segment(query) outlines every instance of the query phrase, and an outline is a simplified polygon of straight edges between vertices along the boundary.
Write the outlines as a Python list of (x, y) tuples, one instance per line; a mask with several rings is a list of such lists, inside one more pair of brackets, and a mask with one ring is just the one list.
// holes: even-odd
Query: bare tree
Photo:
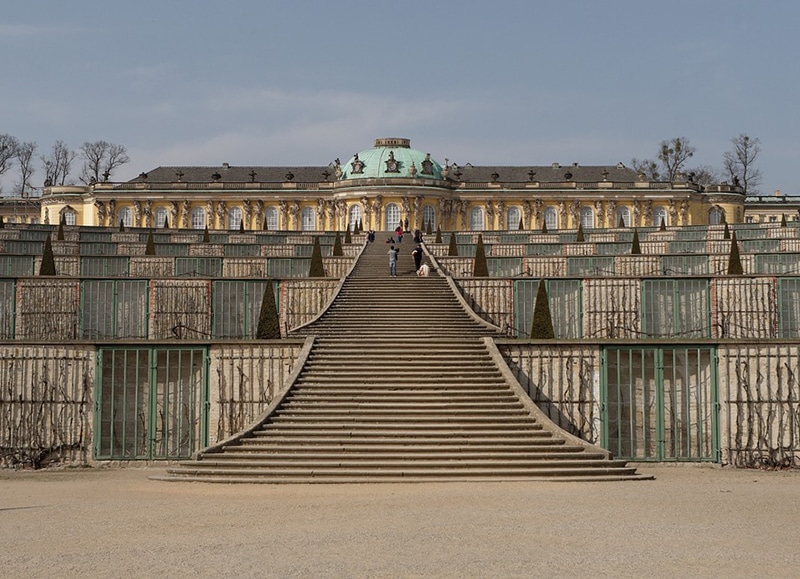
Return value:
[(18, 139), (10, 134), (0, 134), (0, 176), (10, 169), (15, 159), (19, 145)]
[(107, 181), (111, 176), (116, 168), (130, 161), (125, 146), (113, 144), (102, 140), (94, 142), (85, 142), (81, 148), (81, 155), (84, 160), (84, 163), (80, 179), (86, 183), (90, 183), (97, 182), (102, 180)]
[(721, 180), (717, 169), (709, 165), (700, 165), (686, 170), (686, 172), (690, 181), (695, 184), (704, 185), (719, 183)]
[(695, 154), (695, 148), (689, 144), (689, 140), (683, 136), (669, 140), (671, 141), (661, 141), (658, 157), (663, 169), (663, 176), (666, 181), (673, 182), (677, 180), (680, 173), (681, 174), (686, 163)]
[(723, 158), (724, 171), (733, 184), (739, 184), (742, 188), (744, 193), (754, 195), (759, 193), (758, 187), (761, 183), (762, 175), (761, 171), (754, 166), (760, 152), (760, 139), (752, 138), (743, 133), (731, 139), (733, 149), (724, 153)]
[(45, 170), (45, 186), (52, 185), (64, 185), (70, 173), (72, 164), (77, 156), (77, 152), (69, 148), (63, 141), (59, 140), (54, 144), (50, 155), (46, 156), (39, 156), (42, 162)]
[(642, 178), (651, 181), (660, 181), (660, 176), (658, 168), (658, 164), (654, 161), (649, 159), (645, 159), (631, 158), (631, 165), (634, 171)]
[(34, 142), (20, 142), (17, 148), (16, 161), (18, 165), (20, 180), (16, 185), (16, 193), (22, 197), (26, 197), (31, 187), (31, 176), (35, 173), (34, 160), (34, 154), (38, 145)]

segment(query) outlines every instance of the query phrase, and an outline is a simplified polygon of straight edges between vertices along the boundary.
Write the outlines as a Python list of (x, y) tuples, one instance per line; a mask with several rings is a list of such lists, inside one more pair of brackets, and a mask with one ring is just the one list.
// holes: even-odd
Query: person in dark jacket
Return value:
[(423, 250), (420, 244), (417, 244), (416, 248), (412, 252), (412, 256), (414, 260), (415, 266), (415, 271), (420, 269), (423, 257)]

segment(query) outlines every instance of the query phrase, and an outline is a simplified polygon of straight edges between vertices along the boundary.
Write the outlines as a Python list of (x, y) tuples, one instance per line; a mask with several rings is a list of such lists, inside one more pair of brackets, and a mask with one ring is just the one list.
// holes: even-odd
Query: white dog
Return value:
[(430, 268), (427, 264), (424, 264), (420, 266), (419, 270), (416, 271), (417, 275), (421, 277), (425, 277), (429, 276)]

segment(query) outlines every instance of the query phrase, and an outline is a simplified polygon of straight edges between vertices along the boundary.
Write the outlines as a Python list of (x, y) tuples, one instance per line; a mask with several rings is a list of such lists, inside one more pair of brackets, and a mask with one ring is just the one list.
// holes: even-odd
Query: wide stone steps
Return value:
[(567, 437), (545, 418), (537, 418), (513, 388), (481, 338), (498, 334), (496, 329), (475, 319), (454, 296), (449, 282), (437, 274), (427, 278), (415, 277), (410, 246), (402, 246), (397, 278), (388, 277), (388, 245), (369, 244), (333, 303), (318, 319), (290, 334), (294, 336), (315, 336), (314, 344), (291, 388), (255, 429), (169, 468), (163, 479), (232, 483), (311, 483), (440, 481), (459, 480), (604, 480), (641, 479), (636, 469), (610, 457), (606, 451)]

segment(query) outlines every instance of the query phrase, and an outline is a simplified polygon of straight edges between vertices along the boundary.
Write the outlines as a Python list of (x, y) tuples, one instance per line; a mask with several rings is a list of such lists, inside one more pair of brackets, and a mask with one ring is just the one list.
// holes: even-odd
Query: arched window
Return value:
[(652, 214), (652, 225), (655, 227), (660, 227), (663, 220), (664, 226), (668, 225), (667, 210), (663, 207), (654, 207)]
[(132, 227), (133, 217), (131, 209), (127, 207), (124, 207), (119, 210), (117, 222), (118, 225), (121, 221), (125, 227)]
[(543, 213), (543, 218), (548, 230), (558, 230), (558, 216), (557, 211), (553, 206), (548, 206)]
[(718, 207), (713, 207), (709, 212), (709, 224), (714, 225), (718, 225), (724, 222), (724, 213), (722, 209)]
[(168, 218), (168, 209), (165, 207), (158, 207), (155, 212), (155, 227), (163, 228)]
[(594, 228), (594, 210), (590, 207), (584, 206), (580, 210), (580, 214), (579, 214), (581, 226), (585, 229), (589, 229)]
[(394, 231), (400, 224), (401, 219), (400, 216), (400, 210), (397, 204), (393, 203), (388, 203), (385, 208), (384, 226), (386, 231)]
[(424, 205), (422, 212), (423, 221), (422, 219), (422, 226), (425, 230), (429, 226), (431, 230), (435, 230), (437, 226), (436, 221), (436, 216), (434, 207), (431, 205)]
[(70, 208), (63, 210), (62, 215), (64, 220), (64, 224), (72, 226), (72, 225), (76, 225), (77, 217), (76, 213), (73, 209)]
[(516, 230), (520, 229), (521, 217), (521, 213), (518, 207), (509, 207), (506, 214), (506, 226), (508, 230)]
[(231, 207), (228, 212), (228, 228), (231, 230), (239, 230), (241, 226), (242, 222), (242, 212), (241, 208), (237, 207)]
[(362, 220), (362, 216), (363, 212), (360, 204), (355, 204), (350, 206), (349, 210), (348, 223), (348, 228), (353, 232), (358, 223)]
[(307, 206), (302, 209), (301, 213), (302, 231), (314, 231), (316, 228), (316, 220), (315, 211), (313, 207)]
[(475, 231), (484, 231), (484, 213), (482, 207), (471, 207), (469, 215), (469, 220), (470, 230)]
[(267, 207), (265, 214), (265, 226), (267, 230), (278, 230), (278, 225), (279, 221), (278, 216), (278, 211), (276, 207)]
[(196, 207), (191, 210), (190, 218), (191, 216), (191, 229), (204, 229), (206, 225), (206, 212), (204, 208), (200, 207)]
[(614, 227), (619, 227), (620, 219), (625, 227), (630, 227), (630, 211), (628, 207), (619, 207), (616, 211), (616, 222), (614, 223)]

